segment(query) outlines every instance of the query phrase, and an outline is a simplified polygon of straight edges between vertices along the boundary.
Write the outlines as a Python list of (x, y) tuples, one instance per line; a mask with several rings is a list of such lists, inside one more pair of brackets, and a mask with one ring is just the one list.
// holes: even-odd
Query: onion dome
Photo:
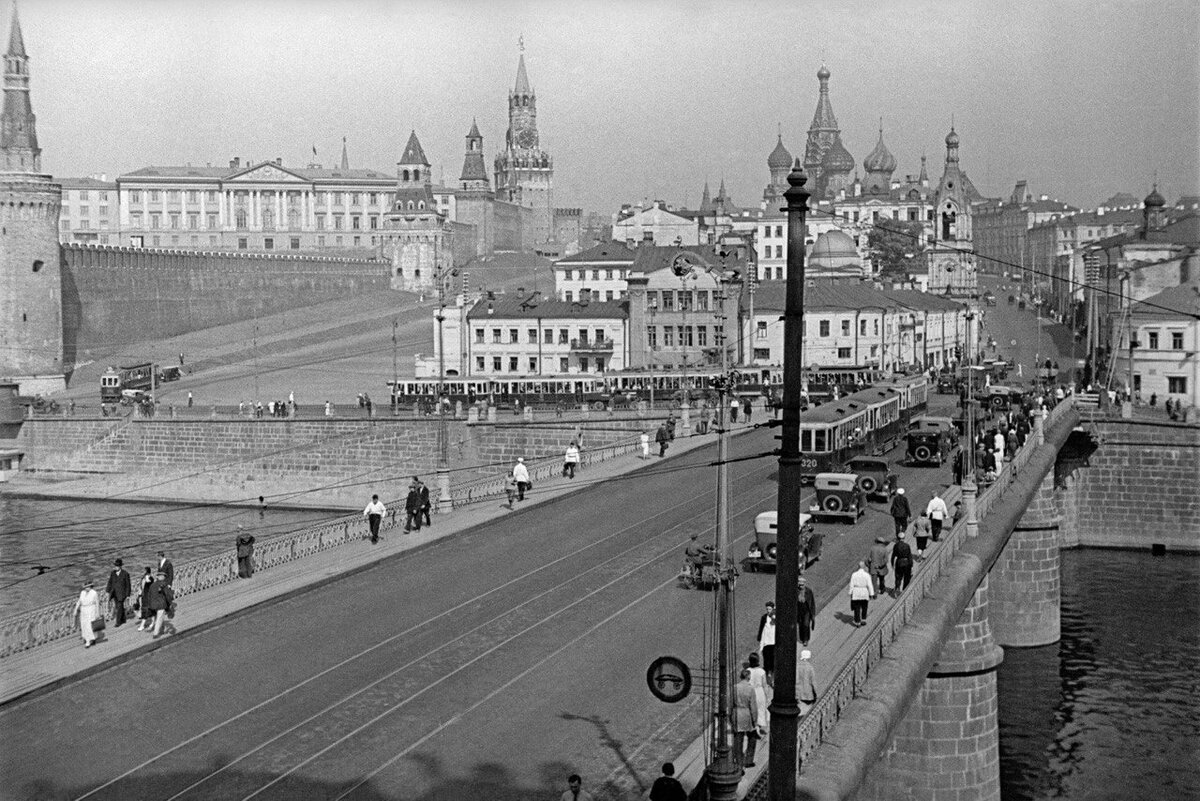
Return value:
[(1166, 204), (1165, 199), (1157, 190), (1157, 184), (1154, 184), (1151, 192), (1144, 200), (1144, 208), (1163, 208)]
[(823, 63), (817, 74), (818, 79), (822, 81), (826, 80), (830, 77), (831, 73)]
[(838, 136), (832, 143), (822, 159), (821, 165), (824, 170), (837, 173), (850, 173), (855, 167), (855, 162), (853, 157), (846, 149)]
[(782, 143), (781, 135), (779, 135), (777, 144), (769, 156), (768, 161), (768, 167), (771, 169), (781, 169), (790, 168), (792, 164), (792, 156)]
[(959, 138), (953, 127), (947, 135), (945, 139), (946, 146), (949, 148), (956, 148), (959, 144)]
[(881, 128), (878, 141), (875, 147), (868, 156), (864, 159), (863, 166), (868, 173), (876, 172), (891, 173), (897, 168), (897, 161), (884, 144)]

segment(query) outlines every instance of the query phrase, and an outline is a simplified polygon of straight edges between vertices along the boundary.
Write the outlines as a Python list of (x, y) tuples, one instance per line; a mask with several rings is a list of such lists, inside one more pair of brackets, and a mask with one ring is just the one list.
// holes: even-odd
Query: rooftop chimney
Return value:
[(240, 165), (240, 157), (235, 157), (229, 161), (229, 167), (232, 169), (238, 169)]

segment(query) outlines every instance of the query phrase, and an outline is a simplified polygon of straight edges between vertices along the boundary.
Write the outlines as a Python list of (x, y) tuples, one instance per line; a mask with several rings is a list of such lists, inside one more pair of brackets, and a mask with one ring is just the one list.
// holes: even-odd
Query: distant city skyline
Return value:
[(736, 17), (718, 3), (346, 2), (266, 2), (247, 7), (229, 2), (27, 0), (18, 6), (32, 71), (32, 93), (46, 171), (61, 177), (124, 173), (151, 164), (227, 164), (233, 157), (301, 166), (313, 160), (336, 165), (346, 136), (351, 166), (393, 172), (411, 130), (416, 130), (441, 182), (454, 186), (461, 171), (467, 131), (477, 119), (489, 169), (504, 145), (507, 94), (515, 80), (520, 37), (537, 102), (542, 145), (555, 159), (554, 205), (610, 213), (622, 203), (659, 199), (695, 208), (706, 179), (714, 191), (723, 178), (735, 204), (757, 208), (769, 176), (766, 161), (781, 129), (785, 146), (799, 157), (818, 97), (817, 68), (828, 65), (833, 108), (859, 173), (880, 132), (898, 162), (895, 177), (918, 173), (923, 153), (936, 182), (952, 117), (961, 139), (962, 166), (984, 195), (1007, 198), (1017, 180), (1028, 180), (1030, 190), (1088, 209), (1118, 191), (1143, 196), (1156, 178), (1168, 201), (1200, 191), (1200, 70), (1187, 60), (1200, 30), (1200, 10), (1191, 2), (1041, 3), (962, 6), (936, 2), (904, 2), (888, 5), (833, 3), (818, 8), (771, 2), (740, 6)]

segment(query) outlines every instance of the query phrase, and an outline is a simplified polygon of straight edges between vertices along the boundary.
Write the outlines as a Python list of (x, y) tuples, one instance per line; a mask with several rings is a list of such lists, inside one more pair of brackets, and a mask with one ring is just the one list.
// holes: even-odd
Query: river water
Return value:
[(1007, 650), (998, 674), (1002, 801), (1065, 799), (1072, 801), (1174, 801), (1200, 797), (1200, 557), (1189, 555), (1152, 556), (1147, 552), (1077, 549), (1062, 553), (1062, 638), (1058, 643), (1038, 648)]
[[(232, 550), (239, 523), (258, 538), (306, 527), (341, 515), (336, 513), (275, 510), (269, 509), (260, 515), (257, 509), (88, 501), (54, 501), (17, 498), (0, 494), (0, 618), (62, 600), (76, 599), (83, 580), (94, 579), (101, 594), (114, 558), (121, 557), (135, 584), (146, 566), (155, 564), (155, 554), (161, 548), (176, 565), (187, 560)], [(53, 568), (38, 576), (37, 566)]]

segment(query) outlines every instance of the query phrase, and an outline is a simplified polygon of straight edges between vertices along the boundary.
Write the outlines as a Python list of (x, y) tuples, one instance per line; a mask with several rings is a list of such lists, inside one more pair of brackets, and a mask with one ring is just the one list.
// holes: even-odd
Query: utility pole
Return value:
[(968, 536), (978, 536), (978, 521), (976, 509), (977, 493), (976, 477), (974, 416), (975, 402), (973, 385), (975, 356), (972, 349), (972, 332), (975, 316), (974, 311), (968, 304), (966, 316), (967, 368), (967, 391), (962, 406), (964, 417), (964, 438), (963, 471), (961, 487)]
[(393, 351), (393, 364), (392, 391), (390, 401), (393, 416), (398, 415), (398, 400), (397, 402), (398, 391), (398, 319), (394, 318), (393, 323), (392, 339)]
[(796, 788), (799, 709), (796, 698), (797, 630), (798, 615), (797, 592), (799, 574), (801, 494), (800, 421), (803, 387), (803, 333), (805, 273), (805, 222), (810, 193), (804, 188), (807, 178), (798, 158), (787, 180), (788, 242), (786, 295), (784, 320), (783, 397), (777, 504), (777, 564), (775, 598), (777, 614), (776, 663), (774, 695), (770, 708), (769, 781), (769, 798), (775, 801), (791, 801), (795, 796)]
[(257, 408), (256, 404), (259, 402), (259, 364), (258, 343), (259, 327), (256, 315), (254, 323), (253, 353), (254, 357), (254, 408)]
[(436, 317), (438, 324), (438, 357), (439, 365), (438, 412), (439, 416), (437, 481), (439, 489), (438, 510), (442, 513), (449, 512), (451, 507), (450, 487), (448, 461), (448, 434), (446, 414), (447, 399), (445, 381), (445, 348), (444, 344), (445, 300), (445, 285), (447, 276), (439, 263), (436, 273), (438, 284), (438, 309)]
[(732, 691), (731, 654), (734, 646), (732, 621), (734, 573), (733, 563), (729, 553), (728, 516), (728, 439), (726, 402), (734, 384), (734, 375), (728, 371), (725, 305), (726, 290), (730, 276), (718, 275), (718, 316), (721, 322), (717, 335), (720, 339), (722, 373), (714, 382), (718, 391), (718, 458), (716, 513), (717, 517), (715, 555), (719, 581), (714, 600), (717, 623), (716, 646), (718, 691), (713, 736), (712, 761), (705, 767), (709, 785), (709, 798), (713, 801), (736, 801), (738, 784), (743, 773), (742, 765), (734, 762), (729, 738), (732, 712)]

